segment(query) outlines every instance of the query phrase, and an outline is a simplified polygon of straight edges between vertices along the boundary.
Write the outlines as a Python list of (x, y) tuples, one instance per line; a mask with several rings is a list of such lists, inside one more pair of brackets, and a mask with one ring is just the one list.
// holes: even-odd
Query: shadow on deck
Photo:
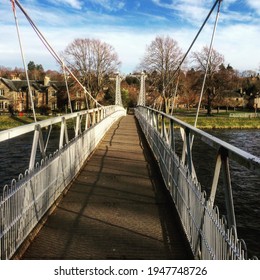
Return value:
[(49, 217), (43, 227), (22, 256), (22, 259), (145, 259), (189, 259), (193, 258), (181, 226), (174, 206), (165, 187), (157, 165), (137, 122), (133, 116), (128, 115), (120, 120), (110, 129), (93, 155), (86, 163), (81, 172), (58, 205)]

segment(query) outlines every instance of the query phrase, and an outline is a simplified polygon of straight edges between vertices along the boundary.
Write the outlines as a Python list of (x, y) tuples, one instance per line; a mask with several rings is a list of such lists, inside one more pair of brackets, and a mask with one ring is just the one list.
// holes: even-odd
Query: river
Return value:
[[(260, 259), (260, 187), (259, 176), (239, 166), (235, 163), (231, 162), (231, 174), (234, 202), (238, 233), (238, 237), (244, 239), (248, 248), (249, 255), (256, 255)], [(32, 134), (17, 138), (10, 141), (1, 143), (0, 150), (0, 188), (6, 184), (10, 184), (10, 178), (17, 178), (20, 172), (26, 169), (29, 163), (31, 144), (26, 144), (32, 142)], [(260, 157), (260, 130), (210, 130), (209, 133), (254, 155)], [(215, 165), (216, 151), (210, 149), (203, 143), (198, 142), (195, 138), (193, 153), (193, 159), (198, 178), (203, 188), (209, 193), (209, 187), (211, 184)], [(221, 212), (225, 215), (224, 198), (221, 186), (217, 192), (216, 199), (216, 203), (219, 207)], [(58, 135), (54, 132), (50, 147), (54, 151), (57, 147)]]
[[(244, 239), (248, 248), (249, 255), (256, 255), (260, 259), (260, 187), (259, 174), (257, 175), (234, 162), (230, 161), (230, 166), (232, 186), (233, 195), (238, 234), (238, 238)], [(258, 157), (260, 157), (260, 130), (211, 130), (207, 132), (229, 143)], [(207, 192), (210, 193), (209, 185), (211, 186), (214, 169), (215, 165), (216, 151), (211, 150), (204, 144), (195, 141), (194, 146), (194, 150), (193, 159), (199, 181)], [(222, 214), (225, 214), (225, 205), (222, 187), (219, 187), (216, 196), (216, 203), (219, 207)]]

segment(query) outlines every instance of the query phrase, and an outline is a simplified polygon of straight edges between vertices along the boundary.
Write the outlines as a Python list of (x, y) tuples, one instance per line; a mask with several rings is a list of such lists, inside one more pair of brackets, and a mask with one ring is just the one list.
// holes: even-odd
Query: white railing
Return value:
[[(121, 106), (110, 106), (108, 107), (103, 107), (57, 117), (36, 123), (0, 132), (0, 142), (34, 131), (34, 136), (32, 140), (32, 151), (29, 166), (24, 174), (20, 174), (17, 180), (13, 179), (10, 185), (5, 185), (0, 196), (0, 259), (7, 259), (11, 258), (43, 216), (54, 203), (64, 190), (73, 180), (92, 151), (93, 151), (107, 131), (115, 121), (127, 113)], [(59, 132), (59, 146), (53, 154), (47, 155), (48, 137), (44, 143), (41, 130), (48, 128), (50, 133), (56, 129), (51, 129), (54, 125), (58, 125)], [(40, 162), (36, 162), (37, 147), (39, 146), (42, 158)], [(68, 126), (73, 125), (73, 135), (70, 140)]]
[[(138, 107), (135, 111), (136, 116), (158, 163), (165, 183), (170, 193), (175, 205), (192, 250), (196, 259), (247, 259), (247, 252), (245, 242), (237, 237), (236, 225), (231, 184), (229, 168), (229, 159), (235, 160), (240, 164), (254, 171), (259, 173), (260, 169), (260, 159), (200, 130), (181, 121), (173, 117), (147, 107)], [(208, 145), (217, 150), (217, 156), (215, 172), (213, 177), (210, 196), (207, 197), (206, 193), (202, 190), (197, 178), (192, 158), (192, 148), (194, 137), (198, 138)], [(227, 207), (227, 218), (220, 216), (218, 207), (214, 205), (215, 194), (218, 186), (218, 182), (221, 168), (223, 169), (224, 177), (225, 198)], [(182, 135), (182, 151), (178, 157), (176, 150), (176, 136), (178, 133)]]

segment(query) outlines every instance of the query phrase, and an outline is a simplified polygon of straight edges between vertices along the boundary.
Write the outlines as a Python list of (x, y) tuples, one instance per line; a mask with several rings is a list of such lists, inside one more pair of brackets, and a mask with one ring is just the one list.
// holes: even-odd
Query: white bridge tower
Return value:
[(116, 85), (115, 100), (115, 105), (123, 106), (122, 102), (121, 91), (121, 85), (122, 77), (121, 77), (119, 72), (117, 73), (116, 74)]
[(139, 93), (137, 105), (144, 106), (145, 106), (145, 100), (146, 102), (145, 97), (146, 93), (145, 88), (145, 80), (147, 76), (144, 72), (141, 73), (140, 82), (140, 93)]

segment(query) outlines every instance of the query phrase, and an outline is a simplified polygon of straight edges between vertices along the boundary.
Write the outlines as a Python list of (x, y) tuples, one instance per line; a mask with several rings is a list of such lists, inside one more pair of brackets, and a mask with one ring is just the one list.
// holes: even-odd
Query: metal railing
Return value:
[[(20, 174), (17, 180), (13, 179), (10, 185), (5, 185), (0, 196), (0, 259), (10, 259), (27, 237), (43, 216), (54, 203), (64, 190), (73, 180), (90, 154), (98, 144), (106, 132), (117, 119), (125, 115), (126, 111), (121, 106), (108, 106), (79, 112), (57, 117), (39, 122), (0, 132), (0, 142), (8, 140), (34, 131), (31, 154), (28, 168), (24, 174)], [(53, 131), (59, 129), (59, 138), (57, 150), (53, 153), (48, 155), (46, 151), (48, 146), (50, 135)], [(46, 140), (43, 139), (43, 130), (48, 130)], [(73, 128), (73, 133), (71, 137), (68, 127), (71, 124)], [(40, 150), (40, 156), (41, 160), (37, 162), (37, 156), (38, 150)], [(56, 125), (56, 129), (51, 128)]]
[[(247, 251), (245, 242), (237, 237), (236, 224), (229, 167), (229, 158), (255, 172), (260, 173), (260, 159), (229, 144), (176, 118), (150, 108), (140, 106), (135, 110), (135, 114), (158, 163), (166, 186), (176, 206), (180, 219), (189, 242), (192, 251), (196, 259), (247, 259)], [(192, 149), (194, 138), (199, 139), (217, 151), (214, 176), (213, 175), (210, 195), (203, 191), (201, 186), (197, 179), (196, 172), (192, 157)], [(214, 205), (216, 191), (219, 184), (220, 174), (221, 168), (223, 171), (223, 186), (225, 190), (225, 200), (226, 204), (227, 218), (220, 216), (218, 207)], [(180, 156), (177, 155), (176, 140), (179, 133), (181, 137), (182, 148), (179, 152)]]

